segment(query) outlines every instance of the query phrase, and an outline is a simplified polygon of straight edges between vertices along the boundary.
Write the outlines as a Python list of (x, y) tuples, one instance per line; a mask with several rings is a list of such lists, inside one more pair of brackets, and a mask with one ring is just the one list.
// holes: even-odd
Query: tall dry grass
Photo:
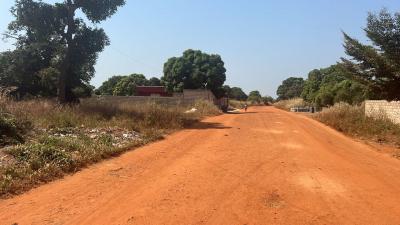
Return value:
[[(151, 102), (147, 102), (131, 104), (127, 102), (118, 103), (95, 101), (85, 101), (79, 105), (63, 106), (51, 100), (34, 100), (17, 102), (4, 98), (0, 98), (0, 146), (10, 145), (0, 151), (0, 156), (5, 154), (10, 160), (6, 163), (0, 161), (0, 197), (25, 191), (40, 183), (47, 182), (64, 175), (78, 170), (83, 167), (109, 157), (117, 155), (127, 150), (161, 138), (166, 134), (188, 126), (206, 116), (220, 114), (218, 108), (209, 102), (199, 101), (192, 106), (162, 105)], [(138, 134), (129, 142), (121, 142), (121, 136), (130, 136)], [(197, 109), (194, 113), (184, 113), (193, 106)], [(117, 136), (113, 135), (112, 131), (120, 131), (121, 135)], [(97, 133), (93, 136), (92, 130)]]
[(294, 107), (299, 107), (308, 106), (310, 105), (301, 98), (293, 98), (295, 99), (283, 100), (279, 101), (274, 103), (273, 105), (278, 108), (281, 109), (289, 111), (290, 109)]
[(394, 144), (400, 146), (400, 125), (394, 123), (383, 114), (381, 116), (372, 118), (372, 117), (365, 116), (365, 110), (364, 105), (350, 105), (346, 103), (338, 103), (331, 107), (323, 109), (322, 111), (314, 115), (313, 117), (337, 130), (349, 135), (376, 141), (381, 142)]
[(250, 105), (250, 103), (246, 101), (233, 100), (229, 100), (229, 106), (235, 109), (240, 109), (244, 108), (245, 105)]

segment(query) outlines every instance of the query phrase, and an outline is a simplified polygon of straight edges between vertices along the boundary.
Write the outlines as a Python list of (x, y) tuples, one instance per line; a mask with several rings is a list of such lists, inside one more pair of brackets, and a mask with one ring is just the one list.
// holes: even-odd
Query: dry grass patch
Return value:
[(400, 125), (394, 123), (384, 115), (377, 118), (374, 118), (365, 116), (364, 105), (353, 106), (345, 103), (339, 103), (332, 107), (323, 109), (320, 113), (315, 114), (314, 118), (346, 134), (357, 137), (375, 141), (381, 143), (386, 143), (393, 144), (400, 147)]
[(288, 111), (292, 108), (295, 107), (299, 107), (308, 106), (309, 104), (305, 102), (302, 98), (293, 98), (295, 99), (283, 100), (279, 101), (273, 104), (276, 108), (282, 109)]
[[(39, 184), (47, 182), (63, 176), (64, 174), (74, 172), (88, 165), (119, 154), (127, 150), (162, 138), (166, 134), (190, 125), (208, 115), (215, 115), (220, 113), (217, 107), (208, 102), (199, 101), (192, 106), (162, 105), (152, 102), (136, 103), (109, 103), (98, 101), (84, 101), (80, 105), (61, 106), (50, 100), (36, 100), (17, 102), (1, 98), (0, 103), (0, 136), (0, 165), (0, 197), (23, 192)], [(195, 113), (184, 113), (193, 106), (197, 109)]]

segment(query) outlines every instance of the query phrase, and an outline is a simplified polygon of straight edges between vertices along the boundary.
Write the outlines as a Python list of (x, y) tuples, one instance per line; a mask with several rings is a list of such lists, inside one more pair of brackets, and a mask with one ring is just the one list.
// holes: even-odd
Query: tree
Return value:
[(113, 95), (118, 96), (130, 96), (135, 95), (136, 91), (136, 87), (139, 86), (145, 85), (148, 81), (147, 81), (145, 76), (141, 74), (133, 74), (122, 78), (116, 85), (113, 91)]
[(153, 77), (149, 79), (147, 83), (147, 85), (152, 86), (161, 86), (162, 84), (160, 79), (156, 77)]
[[(109, 44), (109, 40), (103, 29), (95, 28), (91, 27), (85, 24), (84, 20), (76, 17), (78, 11), (82, 12), (90, 22), (97, 24), (113, 15), (117, 10), (117, 8), (125, 4), (125, 0), (65, 0), (60, 3), (51, 4), (33, 0), (17, 0), (15, 5), (11, 10), (16, 19), (9, 24), (7, 36), (16, 38), (17, 42), (17, 50), (32, 52), (36, 52), (40, 55), (44, 54), (43, 51), (47, 57), (43, 66), (38, 68), (31, 68), (28, 66), (25, 76), (38, 76), (41, 70), (45, 70), (50, 69), (57, 72), (57, 85), (59, 102), (64, 103), (74, 101), (76, 97), (73, 92), (74, 88), (87, 84), (93, 76), (95, 71), (94, 65), (100, 52)], [(41, 59), (42, 56), (33, 56)]]
[(273, 102), (274, 104), (274, 100), (273, 97), (269, 96), (265, 96), (261, 98), (263, 99), (262, 100), (263, 104), (268, 105), (272, 104)]
[(305, 101), (309, 102), (314, 103), (319, 90), (320, 90), (321, 83), (323, 79), (324, 75), (324, 71), (322, 70), (314, 69), (308, 74), (308, 78), (305, 82), (301, 96)]
[(304, 79), (302, 78), (290, 77), (282, 82), (282, 85), (279, 86), (277, 90), (278, 99), (283, 100), (285, 100), (293, 98), (300, 97), (303, 90), (304, 84)]
[(230, 95), (229, 97), (237, 100), (244, 101), (249, 97), (247, 95), (241, 88), (237, 87), (232, 87), (230, 91)]
[(80, 98), (84, 98), (91, 97), (94, 92), (95, 87), (89, 84), (82, 84), (81, 86), (75, 87), (72, 91), (74, 95)]
[(106, 81), (102, 83), (102, 84), (96, 91), (97, 94), (102, 95), (113, 95), (115, 87), (121, 80), (122, 79), (126, 77), (127, 76), (116, 75), (118, 76), (113, 76)]
[(28, 47), (23, 49), (17, 49), (13, 51), (8, 51), (0, 53), (0, 86), (5, 87), (16, 87), (15, 93), (21, 98), (22, 98), (28, 95), (35, 96), (42, 96), (46, 97), (51, 96), (56, 96), (57, 92), (56, 83), (58, 75), (58, 71), (48, 67), (49, 58), (46, 49), (40, 50), (37, 48), (32, 48)]
[(217, 97), (221, 97), (224, 93), (222, 87), (226, 79), (224, 63), (219, 55), (212, 54), (210, 55), (197, 50), (186, 50), (181, 57), (174, 57), (169, 59), (164, 65), (164, 75), (162, 79), (168, 90), (178, 92), (184, 89), (203, 89), (205, 88), (212, 91)]
[(254, 104), (254, 103), (258, 103), (258, 104), (262, 102), (262, 97), (259, 91), (255, 90), (256, 91), (252, 91), (249, 93), (248, 100), (249, 101)]
[(226, 97), (232, 98), (231, 95), (232, 97), (231, 87), (229, 85), (225, 85), (222, 87), (224, 91)]
[(350, 80), (346, 74), (341, 68), (340, 66), (334, 65), (327, 68), (320, 69), (318, 70), (314, 70), (309, 73), (308, 78), (305, 82), (304, 88), (301, 97), (306, 101), (314, 104), (318, 106), (329, 106), (335, 103), (340, 102), (346, 102), (352, 104), (361, 102), (366, 99), (368, 95), (368, 91), (366, 87), (358, 82), (353, 80)]
[(344, 33), (345, 42), (344, 45), (347, 54), (351, 59), (342, 58), (341, 67), (350, 75), (352, 79), (356, 80), (365, 85), (372, 93), (374, 98), (378, 99), (395, 100), (400, 100), (400, 16), (400, 12), (393, 15), (386, 10), (382, 10), (379, 14), (374, 14), (370, 13), (367, 20), (367, 27), (364, 29), (368, 38), (372, 41), (372, 45), (366, 45), (361, 43), (357, 40)]
[(347, 79), (335, 85), (334, 93), (335, 92), (334, 102), (346, 102), (350, 104), (357, 104), (362, 102), (368, 98), (369, 94), (369, 93), (365, 86), (356, 81), (348, 80)]

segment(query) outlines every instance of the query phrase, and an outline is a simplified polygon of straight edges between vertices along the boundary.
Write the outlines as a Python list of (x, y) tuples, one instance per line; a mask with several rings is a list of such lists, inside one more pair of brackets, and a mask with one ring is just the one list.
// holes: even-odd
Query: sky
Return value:
[[(276, 96), (276, 89), (284, 79), (293, 76), (306, 78), (309, 71), (334, 64), (344, 55), (342, 30), (363, 42), (368, 42), (362, 29), (365, 27), (368, 12), (378, 12), (384, 7), (393, 12), (400, 12), (400, 1), (395, 0), (235, 0), (132, 0), (127, 0), (127, 4), (112, 17), (96, 26), (104, 28), (112, 43), (99, 56), (96, 66), (96, 74), (91, 83), (96, 87), (113, 75), (125, 75), (133, 73), (141, 73), (148, 77), (161, 77), (164, 63), (171, 57), (179, 56), (187, 49), (194, 49), (209, 53), (222, 55), (227, 71), (226, 85), (242, 87), (245, 92), (258, 90), (264, 95)], [(9, 11), (15, 0), (0, 0), (0, 34), (6, 30), (8, 23), (14, 19)], [(13, 49), (12, 40), (0, 40), (0, 51)], [(57, 0), (43, 0), (47, 2), (57, 2)]]

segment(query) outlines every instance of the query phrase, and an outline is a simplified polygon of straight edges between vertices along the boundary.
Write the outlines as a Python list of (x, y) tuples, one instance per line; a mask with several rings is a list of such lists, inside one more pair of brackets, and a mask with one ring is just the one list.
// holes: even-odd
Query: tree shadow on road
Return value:
[(224, 114), (239, 114), (237, 115), (246, 114), (256, 114), (260, 112), (235, 112), (231, 111), (233, 112), (227, 112)]
[(232, 129), (232, 127), (226, 126), (220, 123), (208, 122), (197, 122), (192, 124), (189, 126), (185, 128), (187, 129), (200, 130), (213, 129)]

